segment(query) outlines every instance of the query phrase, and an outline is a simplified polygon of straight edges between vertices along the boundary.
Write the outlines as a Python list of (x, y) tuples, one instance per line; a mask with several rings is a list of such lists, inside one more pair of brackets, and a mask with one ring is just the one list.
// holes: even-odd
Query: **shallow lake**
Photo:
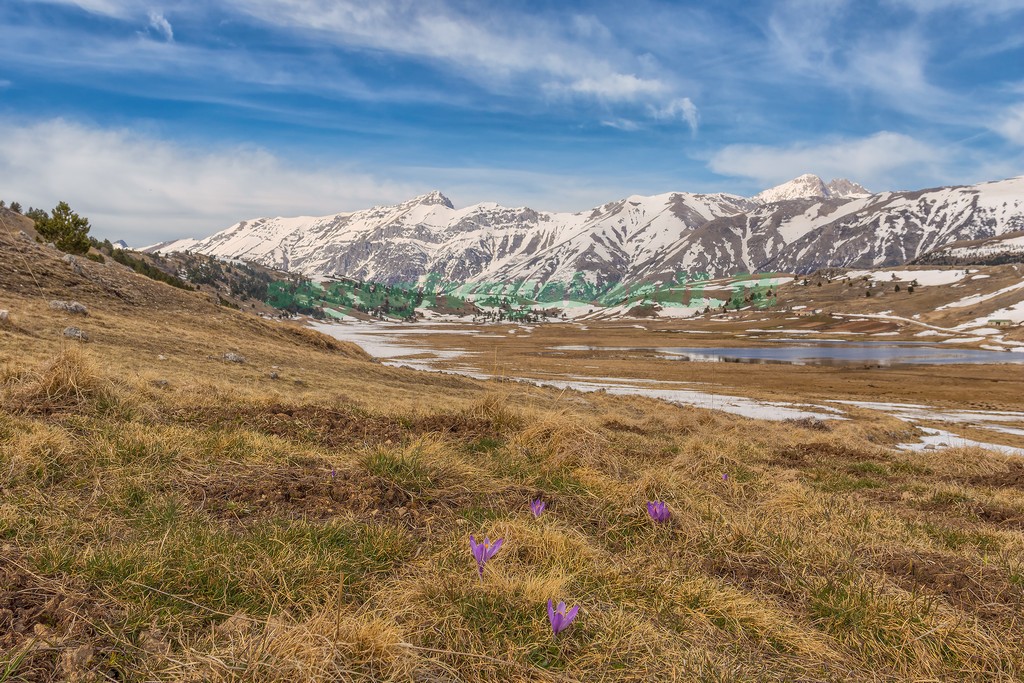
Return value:
[(804, 365), (836, 365), (863, 364), (884, 366), (907, 364), (990, 364), (1005, 363), (1024, 364), (1024, 354), (973, 349), (947, 348), (916, 342), (791, 342), (787, 340), (783, 343), (776, 341), (771, 346), (746, 347), (656, 347), (644, 348), (577, 346), (560, 346), (555, 348), (567, 351), (641, 351), (662, 353), (670, 358), (694, 362), (726, 362), (763, 364), (770, 363)]

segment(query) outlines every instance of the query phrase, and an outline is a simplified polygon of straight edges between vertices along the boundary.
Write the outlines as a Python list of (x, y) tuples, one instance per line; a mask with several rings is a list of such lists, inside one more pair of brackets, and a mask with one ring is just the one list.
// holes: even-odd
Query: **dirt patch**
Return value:
[(649, 434), (650, 430), (640, 425), (627, 423), (617, 419), (609, 419), (602, 423), (604, 427), (610, 430), (643, 435)]
[(116, 649), (110, 640), (98, 635), (93, 625), (115, 618), (115, 611), (98, 600), (50, 580), (31, 573), (15, 563), (11, 549), (3, 548), (6, 559), (0, 556), (0, 652), (6, 655), (0, 659), (0, 675), (11, 660), (18, 662), (10, 673), (13, 681), (94, 681), (125, 680), (125, 675), (109, 664)]
[(813, 417), (804, 417), (806, 418), (784, 420), (786, 423), (814, 431), (831, 432), (833, 428), (828, 421)]
[(991, 566), (979, 567), (965, 558), (939, 552), (925, 551), (909, 551), (898, 549), (884, 549), (868, 554), (868, 566), (889, 576), (907, 591), (914, 591), (923, 588), (943, 596), (959, 607), (971, 607), (978, 611), (979, 616), (998, 617), (1019, 609), (1022, 597), (1021, 589), (1013, 584), (1000, 568)]
[(173, 415), (174, 420), (192, 427), (199, 427), (212, 429), (243, 428), (295, 441), (312, 443), (331, 448), (357, 443), (374, 444), (400, 440), (407, 429), (396, 419), (369, 415), (350, 408), (329, 408), (321, 406), (298, 406), (272, 405), (263, 407), (239, 408), (225, 408), (214, 406), (206, 406), (184, 410)]
[(414, 420), (409, 426), (410, 431), (417, 434), (426, 433), (440, 433), (447, 434), (462, 438), (475, 438), (485, 436), (496, 436), (507, 429), (486, 416), (480, 416), (467, 413), (456, 413), (454, 414), (437, 414)]
[(787, 580), (787, 571), (773, 562), (768, 557), (755, 555), (722, 555), (705, 559), (703, 566), (704, 571), (713, 576), (721, 578), (746, 590), (755, 590), (775, 595), (791, 603), (799, 604), (802, 598), (790, 587), (791, 581)]
[(174, 420), (189, 426), (214, 429), (243, 428), (295, 441), (316, 444), (330, 449), (358, 443), (367, 446), (393, 442), (428, 433), (439, 433), (459, 439), (470, 439), (488, 435), (495, 435), (506, 430), (507, 426), (485, 416), (479, 416), (466, 412), (436, 414), (413, 419), (370, 414), (349, 407), (331, 408), (313, 405), (298, 406), (273, 405), (264, 407), (223, 409), (214, 405), (180, 411), (172, 416)]
[(319, 519), (329, 518), (347, 511), (359, 514), (386, 511), (409, 503), (408, 497), (398, 490), (387, 490), (368, 475), (357, 471), (339, 471), (324, 463), (311, 462), (306, 464), (275, 467), (260, 466), (235, 469), (229, 473), (219, 472), (198, 482), (196, 493), (204, 509), (217, 516), (241, 518), (269, 514)]
[(420, 530), (433, 519), (449, 514), (451, 510), (468, 503), (472, 495), (438, 497), (411, 493), (385, 479), (373, 476), (360, 469), (334, 469), (327, 463), (312, 462), (303, 464), (273, 467), (259, 466), (236, 468), (229, 473), (218, 472), (189, 485), (191, 497), (207, 512), (219, 518), (243, 522), (247, 519), (274, 516), (322, 520), (345, 514), (367, 519), (389, 519), (405, 525), (411, 530)]
[(771, 458), (770, 462), (787, 466), (794, 466), (838, 460), (851, 462), (874, 461), (885, 459), (879, 455), (870, 451), (852, 447), (840, 442), (817, 441), (778, 448)]
[(993, 473), (978, 475), (968, 479), (968, 483), (975, 486), (980, 486), (998, 488), (1011, 488), (1020, 490), (1024, 490), (1024, 464), (1014, 462), (1010, 462), (1008, 468), (1008, 472)]
[(1002, 528), (1015, 529), (1019, 530), (1024, 528), (1024, 515), (1018, 510), (1004, 506), (993, 504), (981, 504), (975, 511), (979, 518), (986, 522), (992, 523)]
[(921, 502), (917, 507), (922, 510), (965, 514), (975, 516), (982, 521), (1004, 529), (1024, 529), (1024, 514), (1019, 510), (1002, 504), (955, 497), (950, 499), (934, 498)]

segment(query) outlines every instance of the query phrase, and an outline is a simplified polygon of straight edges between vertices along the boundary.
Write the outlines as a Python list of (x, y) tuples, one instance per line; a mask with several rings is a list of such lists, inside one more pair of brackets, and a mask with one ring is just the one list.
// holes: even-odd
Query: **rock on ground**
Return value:
[(88, 310), (86, 306), (76, 301), (51, 300), (49, 304), (50, 308), (53, 310), (63, 311), (72, 314), (87, 316), (88, 314)]
[(81, 329), (76, 327), (71, 326), (65, 328), (63, 331), (63, 336), (67, 338), (77, 339), (81, 341), (88, 341), (89, 338), (88, 333)]

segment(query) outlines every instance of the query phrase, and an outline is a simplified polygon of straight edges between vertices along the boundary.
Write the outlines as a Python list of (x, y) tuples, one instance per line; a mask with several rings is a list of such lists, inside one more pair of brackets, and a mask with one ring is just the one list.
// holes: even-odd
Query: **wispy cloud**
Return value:
[(369, 4), (347, 0), (234, 0), (236, 9), (268, 25), (283, 26), (312, 33), (312, 38), (351, 49), (366, 49), (438, 62), (489, 90), (519, 86), (549, 94), (585, 97), (607, 104), (625, 103), (664, 107), (680, 97), (672, 72), (652, 68), (648, 60), (613, 41), (611, 32), (593, 16), (573, 16), (568, 33), (557, 30), (558, 22), (546, 21), (535, 16), (490, 10), (475, 14), (441, 2), (412, 3), (384, 0)]
[(1017, 0), (886, 0), (889, 5), (911, 9), (921, 14), (933, 14), (946, 11), (954, 10), (963, 12), (968, 19), (986, 19), (991, 16), (1004, 14), (1024, 12), (1024, 6)]
[(689, 126), (692, 133), (696, 134), (699, 123), (699, 114), (697, 108), (689, 98), (677, 98), (660, 107), (653, 107), (652, 112), (655, 118), (663, 120), (667, 119), (671, 120), (680, 119), (686, 122)]
[(635, 121), (627, 119), (618, 118), (616, 119), (609, 119), (601, 121), (601, 125), (607, 127), (629, 132), (640, 130), (640, 125)]
[(1024, 102), (1008, 108), (997, 117), (992, 126), (993, 130), (1000, 134), (1007, 140), (1017, 145), (1024, 146)]
[(941, 174), (941, 168), (949, 159), (949, 153), (940, 146), (932, 145), (905, 135), (883, 131), (865, 138), (829, 140), (815, 143), (800, 143), (776, 147), (763, 145), (729, 145), (714, 154), (708, 163), (711, 170), (722, 175), (749, 178), (762, 187), (771, 186), (808, 172), (827, 178), (846, 177), (874, 188), (895, 188), (894, 184), (906, 179), (934, 178)]
[[(685, 99), (694, 104), (674, 71), (661, 67), (642, 46), (623, 45), (597, 16), (572, 13), (560, 20), (537, 16), (507, 5), (484, 8), (439, 0), (412, 3), (405, 0), (378, 0), (372, 4), (354, 0), (226, 0), (215, 7), (230, 16), (232, 23), (246, 20), (267, 31), (290, 33), (309, 49), (328, 47), (391, 59), (424, 62), (443, 72), (457, 75), (484, 91), (501, 96), (596, 105), (595, 117), (604, 109), (628, 108), (632, 117), (672, 107), (674, 103)], [(147, 20), (147, 31), (169, 43), (175, 36), (167, 16), (144, 0), (14, 0), (75, 6), (86, 11), (124, 21)], [(214, 10), (200, 0), (177, 0), (173, 6), (175, 14), (201, 16)], [(139, 68), (138, 60), (124, 60), (121, 68)], [(106, 51), (115, 49), (110, 36), (104, 37)], [(187, 60), (186, 51), (165, 54)], [(89, 54), (79, 54), (76, 61), (88, 63)], [(692, 126), (692, 116), (680, 118)], [(266, 56), (277, 59), (282, 55), (271, 53)]]
[(770, 46), (784, 70), (814, 80), (817, 84), (854, 94), (863, 93), (879, 97), (888, 105), (904, 111), (932, 111), (950, 99), (944, 91), (929, 81), (926, 70), (933, 46), (913, 25), (899, 24), (867, 31), (852, 28), (858, 26), (855, 13), (864, 9), (846, 0), (825, 3), (808, 0), (787, 0), (778, 4), (768, 22)]
[(166, 42), (173, 42), (174, 39), (172, 26), (162, 13), (154, 11), (148, 12), (149, 24), (149, 28), (157, 34), (161, 36)]
[[(91, 220), (94, 235), (125, 240), (134, 246), (187, 236), (205, 236), (241, 220), (258, 216), (323, 215), (395, 203), (437, 188), (462, 204), (490, 201), (545, 210), (583, 210), (603, 203), (623, 192), (619, 183), (571, 173), (539, 172), (496, 167), (433, 167), (390, 165), (380, 172), (340, 161), (330, 164), (294, 163), (266, 149), (249, 146), (196, 147), (132, 130), (102, 128), (62, 119), (27, 124), (0, 119), (0, 177), (4, 177), (4, 199), (47, 208), (62, 199)], [(648, 179), (639, 178), (629, 191), (641, 191)]]
[(343, 167), (311, 168), (292, 165), (263, 149), (251, 147), (192, 148), (129, 130), (106, 130), (58, 119), (27, 125), (0, 121), (0, 176), (6, 178), (4, 192), (25, 205), (49, 206), (63, 199), (92, 219), (93, 226), (103, 234), (122, 237), (131, 243), (209, 233), (242, 219), (256, 215), (294, 215), (364, 208), (383, 201), (397, 201), (414, 195), (424, 186), (381, 179), (370, 173)]

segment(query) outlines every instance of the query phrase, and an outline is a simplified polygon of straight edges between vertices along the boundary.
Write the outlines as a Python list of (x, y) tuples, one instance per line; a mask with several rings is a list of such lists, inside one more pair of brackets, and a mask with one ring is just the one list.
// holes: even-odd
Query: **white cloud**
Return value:
[(251, 147), (190, 147), (136, 131), (104, 129), (59, 119), (27, 124), (0, 120), (0, 178), (4, 178), (3, 199), (48, 209), (62, 199), (91, 220), (93, 236), (125, 240), (134, 247), (170, 239), (207, 236), (242, 219), (264, 216), (322, 215), (397, 203), (433, 189), (440, 189), (459, 205), (492, 200), (507, 206), (531, 206), (540, 210), (577, 211), (600, 205), (612, 198), (646, 190), (650, 179), (631, 173), (626, 187), (611, 179), (601, 180), (558, 171), (542, 172), (490, 167), (388, 167), (387, 174), (341, 165), (297, 165), (265, 150)]
[(170, 23), (161, 13), (154, 11), (150, 11), (148, 15), (149, 21), (149, 27), (158, 34), (163, 37), (166, 42), (173, 42), (173, 31)]
[(573, 16), (567, 34), (560, 31), (558, 23), (525, 14), (469, 14), (443, 2), (408, 3), (397, 0), (380, 0), (370, 4), (348, 0), (233, 0), (236, 9), (264, 23), (313, 33), (312, 39), (330, 42), (351, 49), (369, 49), (438, 62), (491, 91), (518, 85), (541, 90), (549, 94), (566, 94), (589, 98), (608, 104), (624, 103), (664, 107), (680, 96), (669, 72), (653, 71), (650, 61), (614, 43), (612, 33), (594, 17)]
[(902, 134), (884, 131), (865, 138), (832, 140), (815, 144), (803, 143), (779, 147), (760, 145), (729, 145), (712, 156), (708, 167), (716, 173), (729, 176), (748, 178), (758, 183), (762, 187), (769, 187), (805, 173), (813, 173), (825, 178), (845, 177), (861, 183), (868, 187), (897, 189), (897, 183), (903, 184), (903, 189), (910, 189), (905, 183), (919, 180), (926, 184), (943, 175), (943, 167), (948, 159), (948, 154), (939, 148)]
[(653, 115), (659, 119), (680, 119), (686, 121), (690, 128), (692, 133), (696, 133), (699, 122), (699, 113), (697, 108), (689, 98), (677, 98), (662, 107), (656, 107), (652, 109)]
[(601, 121), (601, 125), (607, 127), (629, 132), (633, 132), (641, 129), (638, 123), (629, 119), (618, 118), (616, 119), (609, 119)]
[(1009, 141), (1015, 144), (1024, 146), (1024, 103), (1009, 108), (998, 117), (993, 126), (993, 129)]
[(882, 98), (887, 105), (899, 110), (930, 118), (954, 118), (951, 95), (929, 81), (927, 77), (927, 67), (935, 45), (913, 25), (895, 23), (888, 29), (866, 32), (849, 29), (857, 26), (857, 5), (845, 0), (822, 2), (815, 0), (787, 0), (778, 4), (768, 22), (770, 47), (783, 71), (804, 76), (815, 83), (851, 93), (866, 92)]
[(922, 14), (928, 14), (950, 10), (963, 10), (968, 16), (977, 19), (994, 15), (1024, 11), (1024, 5), (1018, 0), (888, 0), (889, 4), (907, 8)]
[(665, 93), (668, 89), (665, 83), (657, 80), (638, 77), (632, 74), (611, 73), (596, 77), (587, 76), (573, 81), (562, 87), (566, 90), (574, 92), (593, 96), (599, 99), (610, 102), (643, 100), (649, 97), (658, 97)]
[(37, 4), (53, 4), (74, 6), (89, 12), (117, 18), (124, 18), (138, 13), (144, 5), (145, 0), (28, 0)]
[[(560, 22), (503, 5), (485, 8), (446, 0), (376, 0), (370, 4), (361, 0), (222, 0), (217, 9), (234, 15), (233, 20), (255, 21), (273, 30), (297, 33), (303, 42), (385, 54), (399, 58), (426, 61), (498, 95), (544, 95), (630, 110), (666, 108), (683, 95), (678, 75), (658, 64), (642, 47), (625, 45), (597, 16), (569, 14)], [(147, 17), (149, 30), (171, 43), (174, 31), (163, 13), (152, 9), (153, 0), (23, 0), (30, 2), (72, 5), (94, 13), (132, 22)], [(175, 14), (209, 14), (211, 4), (196, 0), (174, 0)], [(187, 50), (163, 54), (161, 64), (174, 58), (187, 59)], [(91, 50), (102, 56), (120, 48), (106, 43)], [(77, 54), (73, 63), (89, 63), (93, 55)], [(127, 60), (125, 68), (139, 69), (138, 60)], [(274, 54), (273, 64), (281, 60), (281, 55)], [(226, 56), (221, 52), (214, 55), (220, 60)]]
[(175, 237), (204, 236), (244, 218), (262, 215), (324, 214), (405, 199), (425, 189), (420, 185), (382, 180), (371, 174), (344, 168), (311, 169), (292, 166), (267, 151), (255, 148), (193, 149), (128, 130), (104, 130), (58, 119), (26, 125), (0, 121), (0, 171), (8, 201), (13, 197), (25, 205), (49, 207), (65, 199), (79, 212), (90, 217), (95, 233), (125, 240), (134, 245)]

